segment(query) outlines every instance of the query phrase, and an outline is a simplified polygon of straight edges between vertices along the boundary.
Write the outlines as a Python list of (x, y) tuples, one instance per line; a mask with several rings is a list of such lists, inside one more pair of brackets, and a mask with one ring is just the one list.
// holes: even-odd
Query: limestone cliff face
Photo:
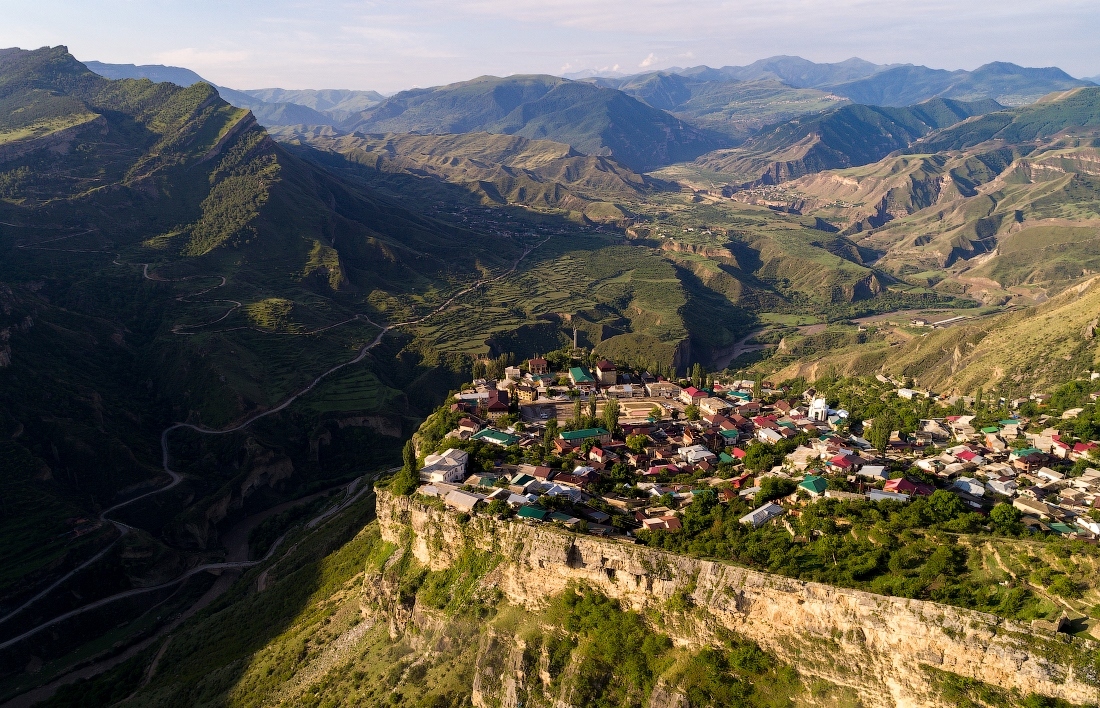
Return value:
[[(922, 666), (929, 666), (1009, 689), (1061, 698), (1077, 704), (1093, 704), (1100, 700), (1100, 680), (1092, 666), (1097, 647), (1094, 642), (1041, 632), (988, 614), (922, 601), (893, 598), (752, 571), (722, 563), (679, 556), (640, 546), (566, 533), (545, 525), (535, 526), (476, 517), (463, 524), (455, 514), (382, 491), (378, 492), (377, 515), (384, 540), (401, 544), (412, 534), (411, 551), (420, 562), (434, 569), (447, 568), (468, 545), (496, 553), (507, 559), (493, 574), (495, 583), (510, 603), (535, 609), (571, 583), (584, 582), (635, 609), (665, 609), (666, 625), (661, 628), (682, 645), (699, 646), (715, 640), (717, 630), (726, 629), (752, 640), (805, 674), (854, 688), (867, 706), (942, 706)], [(689, 597), (693, 610), (670, 614), (664, 604), (674, 596)]]

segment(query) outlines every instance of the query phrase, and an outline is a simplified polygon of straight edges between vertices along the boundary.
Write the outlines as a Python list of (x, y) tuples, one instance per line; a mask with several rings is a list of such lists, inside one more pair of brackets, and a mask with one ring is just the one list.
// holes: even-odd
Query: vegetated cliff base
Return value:
[[(887, 597), (751, 571), (722, 563), (673, 555), (648, 548), (567, 533), (551, 527), (478, 518), (470, 520), (422, 502), (378, 491), (377, 514), (383, 539), (398, 544), (409, 543), (416, 559), (434, 570), (445, 569), (471, 547), (503, 556), (490, 578), (510, 603), (532, 609), (542, 608), (550, 597), (577, 583), (587, 584), (630, 607), (662, 621), (662, 631), (684, 646), (706, 646), (724, 631), (732, 631), (796, 667), (800, 673), (854, 689), (867, 706), (945, 706), (928, 669), (953, 673), (1024, 694), (1042, 694), (1078, 704), (1095, 704), (1100, 698), (1100, 683), (1095, 666), (1097, 648), (1094, 642), (1043, 632), (987, 614), (921, 601)], [(507, 696), (513, 690), (503, 685), (494, 695)]]

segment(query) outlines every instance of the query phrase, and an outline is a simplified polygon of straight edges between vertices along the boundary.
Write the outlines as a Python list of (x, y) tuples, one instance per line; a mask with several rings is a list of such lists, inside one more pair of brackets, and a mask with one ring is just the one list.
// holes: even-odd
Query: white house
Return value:
[(889, 474), (884, 466), (878, 465), (868, 465), (859, 469), (857, 473), (858, 474), (864, 477), (876, 480), (889, 480)]
[(884, 491), (882, 490), (871, 490), (866, 493), (866, 497), (872, 501), (892, 500), (896, 501), (907, 502), (910, 498), (908, 494)]
[(983, 484), (976, 479), (968, 477), (960, 477), (954, 481), (952, 486), (965, 492), (978, 497), (984, 496), (985, 488)]
[(443, 501), (449, 506), (468, 513), (473, 511), (476, 505), (480, 502), (484, 500), (484, 496), (460, 490), (454, 490), (447, 494)]
[(783, 438), (782, 434), (775, 429), (762, 427), (757, 429), (756, 433), (756, 437), (762, 442), (774, 444), (782, 440)]
[(730, 403), (723, 399), (712, 397), (708, 397), (701, 400), (698, 404), (700, 411), (705, 415), (719, 415), (724, 413), (732, 408)]
[(825, 422), (828, 420), (829, 410), (826, 399), (822, 398), (814, 398), (809, 407), (808, 417), (812, 420), (819, 422)]
[(1018, 484), (1010, 478), (1005, 477), (1003, 478), (993, 478), (988, 481), (986, 486), (995, 493), (1010, 497), (1014, 495), (1018, 488)]
[(718, 457), (703, 445), (693, 445), (686, 447), (682, 447), (678, 449), (678, 453), (683, 460), (692, 464), (696, 464), (705, 460), (714, 460)]
[(425, 465), (420, 474), (421, 478), (433, 483), (442, 482), (460, 482), (465, 479), (468, 456), (468, 452), (451, 448), (440, 454), (428, 455), (425, 459)]
[(756, 528), (762, 525), (772, 519), (784, 514), (786, 509), (772, 502), (768, 502), (740, 519), (740, 523), (750, 525)]

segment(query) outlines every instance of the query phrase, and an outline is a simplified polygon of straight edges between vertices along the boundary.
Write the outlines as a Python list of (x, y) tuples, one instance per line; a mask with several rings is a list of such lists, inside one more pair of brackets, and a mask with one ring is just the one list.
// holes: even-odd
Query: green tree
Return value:
[(887, 450), (892, 432), (895, 430), (898, 422), (897, 416), (892, 409), (886, 408), (876, 415), (871, 428), (869, 441), (873, 447), (883, 454)]
[(759, 490), (754, 499), (755, 503), (762, 503), (790, 495), (795, 489), (797, 485), (793, 480), (773, 476), (771, 477), (766, 477), (760, 481)]
[(936, 490), (928, 499), (928, 506), (938, 522), (944, 522), (949, 521), (968, 512), (966, 506), (958, 496), (946, 490)]
[(578, 397), (574, 402), (572, 417), (569, 422), (569, 427), (575, 430), (583, 427), (583, 404)]
[(554, 447), (554, 440), (558, 437), (559, 431), (559, 426), (556, 418), (552, 418), (547, 421), (543, 439), (543, 445), (548, 454)]
[(648, 436), (639, 434), (637, 435), (631, 435), (627, 437), (626, 442), (627, 448), (636, 453), (642, 453), (648, 441)]
[(757, 375), (754, 380), (753, 389), (753, 400), (760, 400), (762, 397), (762, 381), (761, 376)]
[(595, 395), (591, 393), (588, 402), (587, 413), (588, 419), (595, 419), (597, 406), (596, 405)]
[(608, 399), (604, 405), (602, 413), (602, 420), (604, 428), (614, 435), (618, 428), (618, 424), (620, 416), (620, 405), (617, 399)]
[(770, 445), (756, 441), (747, 447), (745, 456), (743, 460), (746, 469), (755, 472), (759, 472), (767, 470), (774, 466), (777, 455), (774, 448)]
[(694, 404), (688, 404), (684, 409), (684, 414), (687, 420), (691, 421), (695, 421), (699, 420), (700, 416), (700, 412), (698, 407)]
[(406, 442), (403, 451), (403, 467), (393, 476), (390, 486), (391, 491), (396, 494), (404, 496), (411, 495), (416, 489), (419, 483), (419, 478), (417, 472), (417, 462), (414, 443), (411, 439)]
[(1013, 506), (1007, 503), (1002, 502), (995, 505), (989, 515), (990, 520), (994, 528), (1005, 533), (1014, 533), (1018, 531), (1020, 527), (1021, 512)]
[(652, 420), (657, 421), (661, 420), (664, 416), (665, 412), (663, 408), (659, 405), (655, 405), (649, 410), (649, 416)]

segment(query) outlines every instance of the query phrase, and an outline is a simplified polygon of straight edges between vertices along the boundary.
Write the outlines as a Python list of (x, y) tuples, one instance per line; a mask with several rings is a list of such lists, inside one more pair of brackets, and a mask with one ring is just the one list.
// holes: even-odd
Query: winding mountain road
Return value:
[[(227, 428), (217, 429), (181, 422), (170, 425), (161, 434), (162, 466), (170, 481), (166, 485), (115, 505), (101, 512), (98, 518), (103, 522), (113, 524), (121, 532), (117, 538), (89, 559), (64, 575), (52, 584), (0, 619), (0, 625), (16, 616), (105, 555), (132, 529), (127, 524), (107, 517), (112, 513), (149, 497), (169, 491), (179, 485), (183, 477), (170, 468), (169, 435), (175, 430), (186, 428), (205, 435), (222, 435), (240, 431), (258, 420), (280, 412), (311, 391), (326, 378), (347, 367), (361, 362), (382, 340), (389, 331), (397, 328), (419, 324), (446, 309), (459, 298), (485, 285), (498, 281), (515, 273), (522, 261), (534, 250), (549, 241), (548, 237), (529, 247), (519, 256), (510, 269), (492, 278), (480, 280), (455, 294), (429, 313), (419, 318), (400, 323), (382, 326), (375, 323), (364, 315), (355, 316), (381, 329), (374, 339), (360, 348), (356, 356), (321, 373), (306, 386), (288, 397), (275, 407), (249, 416), (242, 421)], [(13, 645), (57, 623), (124, 598), (169, 587), (198, 573), (213, 570), (248, 568), (268, 560), (285, 537), (280, 537), (272, 546), (264, 558), (256, 561), (234, 561), (201, 565), (188, 570), (179, 577), (159, 585), (125, 591), (93, 602), (53, 618), (1, 643), (0, 650)], [(226, 279), (222, 276), (191, 276), (187, 279), (202, 277), (220, 277), (222, 282), (218, 285), (203, 291), (182, 297), (191, 297), (225, 286)], [(309, 523), (311, 529), (329, 515), (336, 513), (339, 509), (327, 511)], [(370, 486), (366, 486), (343, 505), (352, 503), (368, 490)], [(149, 276), (147, 264), (143, 264), (143, 277), (150, 280), (165, 280)], [(357, 481), (349, 489), (349, 496)]]

